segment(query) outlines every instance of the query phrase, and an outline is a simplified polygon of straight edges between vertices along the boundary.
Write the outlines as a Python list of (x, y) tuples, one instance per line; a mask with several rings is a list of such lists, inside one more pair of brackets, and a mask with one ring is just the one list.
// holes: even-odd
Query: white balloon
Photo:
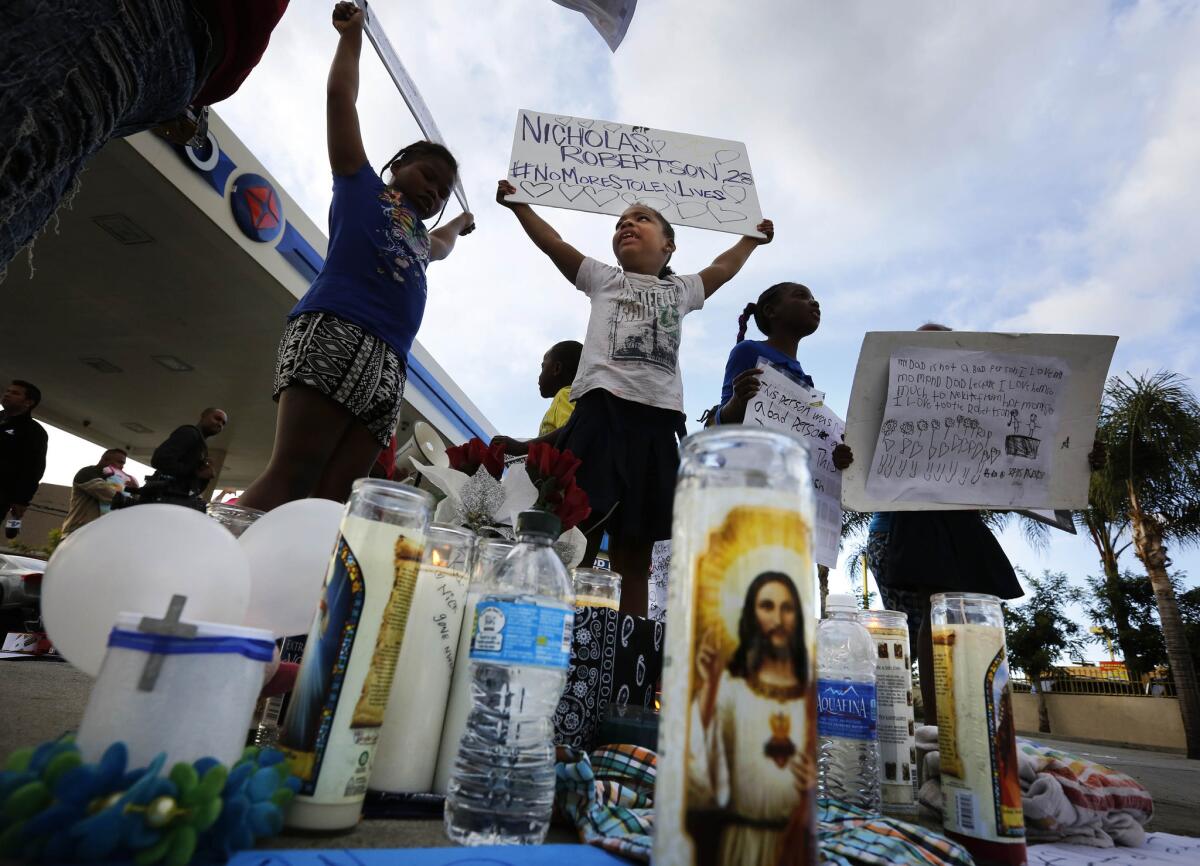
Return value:
[(43, 619), (54, 647), (75, 667), (93, 676), (98, 674), (106, 649), (108, 635), (119, 613), (126, 611), (162, 618), (173, 594), (186, 595), (183, 619), (232, 624), (242, 623), (250, 594), (249, 566), (236, 540), (222, 525), (198, 511), (177, 505), (149, 504), (113, 511), (69, 535), (58, 547), (46, 566), (41, 601)]
[(307, 633), (319, 602), (325, 574), (335, 545), (344, 507), (341, 503), (323, 499), (305, 499), (291, 502), (270, 511), (250, 526), (240, 538), (239, 542), (248, 559), (250, 571), (250, 598), (244, 625), (270, 630), (280, 637)]

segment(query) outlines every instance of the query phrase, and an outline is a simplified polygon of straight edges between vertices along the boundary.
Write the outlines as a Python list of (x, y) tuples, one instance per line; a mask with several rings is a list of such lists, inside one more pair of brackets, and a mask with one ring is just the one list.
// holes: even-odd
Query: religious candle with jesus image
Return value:
[(806, 451), (796, 440), (779, 433), (742, 427), (703, 431), (685, 440), (674, 508), (673, 553), (669, 586), (671, 618), (665, 655), (656, 793), (655, 863), (669, 866), (815, 864), (816, 702), (814, 698), (815, 611), (812, 548), (813, 506)]

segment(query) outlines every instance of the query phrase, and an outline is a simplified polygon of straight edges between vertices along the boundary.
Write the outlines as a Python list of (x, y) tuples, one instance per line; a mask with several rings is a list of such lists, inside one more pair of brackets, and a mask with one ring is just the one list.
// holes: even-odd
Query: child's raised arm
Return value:
[(533, 211), (529, 205), (522, 203), (514, 203), (506, 201), (505, 196), (514, 194), (518, 191), (506, 180), (500, 180), (498, 184), (496, 200), (499, 204), (510, 209), (516, 216), (525, 232), (538, 248), (547, 255), (563, 275), (567, 279), (574, 285), (584, 258), (583, 254), (561, 238), (557, 231)]
[(757, 246), (770, 243), (774, 233), (772, 220), (764, 220), (757, 225), (757, 230), (766, 236), (765, 239), (744, 236), (731, 248), (718, 256), (711, 265), (700, 271), (706, 299), (738, 273)]
[(359, 88), (359, 66), (364, 20), (363, 11), (352, 2), (338, 2), (332, 12), (333, 25), (341, 36), (331, 66), (327, 83), (327, 145), (331, 168), (335, 175), (353, 175), (368, 161), (362, 141), (358, 116), (355, 105)]
[(471, 233), (475, 228), (474, 216), (468, 211), (464, 211), (463, 213), (451, 220), (444, 226), (435, 229), (429, 233), (431, 242), (430, 255), (430, 261), (436, 261), (444, 259), (452, 252), (458, 237)]

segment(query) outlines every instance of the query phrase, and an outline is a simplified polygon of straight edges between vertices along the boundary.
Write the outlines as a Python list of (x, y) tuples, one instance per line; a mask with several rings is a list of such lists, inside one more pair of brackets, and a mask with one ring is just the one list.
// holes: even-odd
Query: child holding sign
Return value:
[(427, 231), (422, 221), (436, 216), (444, 209), (458, 170), (454, 157), (441, 145), (423, 140), (404, 148), (386, 164), (392, 177), (386, 185), (367, 161), (355, 105), (359, 87), (359, 59), (363, 35), (363, 11), (351, 2), (339, 2), (333, 10), (333, 26), (341, 35), (327, 82), (327, 144), (334, 181), (328, 253), (322, 272), (292, 311), (279, 350), (274, 387), (278, 408), (275, 444), (267, 470), (241, 496), (241, 505), (267, 511), (291, 500), (312, 496), (345, 501), (354, 480), (368, 474), (381, 449), (388, 445), (399, 417), (408, 354), (423, 317), (426, 299), (426, 266), (450, 254), (458, 237), (474, 229), (473, 215), (465, 212), (435, 231)]
[(559, 448), (571, 450), (583, 461), (576, 479), (588, 495), (596, 519), (586, 529), (593, 540), (603, 531), (609, 532), (611, 568), (623, 576), (622, 612), (647, 615), (647, 580), (654, 541), (670, 538), (672, 501), (678, 465), (677, 436), (684, 434), (682, 388), (678, 357), (682, 319), (737, 274), (757, 245), (771, 241), (774, 225), (766, 219), (757, 228), (766, 238), (744, 237), (696, 275), (677, 276), (667, 265), (676, 248), (673, 227), (654, 209), (638, 203), (626, 209), (616, 222), (612, 244), (619, 268), (583, 256), (527, 205), (505, 200), (517, 190), (505, 179), (498, 184), (497, 201), (512, 210), (526, 233), (572, 284), (590, 298), (592, 307), (578, 371), (570, 396), (577, 407), (556, 441)]
[[(763, 291), (756, 302), (748, 303), (739, 319), (739, 329), (736, 343), (729, 356), (724, 377), (720, 404), (705, 415), (713, 424), (743, 423), (749, 402), (759, 391), (763, 371), (758, 365), (758, 358), (766, 358), (773, 367), (809, 389), (814, 388), (813, 380), (804, 371), (797, 359), (797, 351), (800, 340), (814, 333), (820, 325), (820, 306), (809, 288), (799, 283), (786, 282), (776, 284)], [(831, 455), (834, 465), (841, 471), (853, 463), (851, 448), (840, 442), (833, 450)], [(762, 341), (744, 339), (750, 317), (767, 339)]]

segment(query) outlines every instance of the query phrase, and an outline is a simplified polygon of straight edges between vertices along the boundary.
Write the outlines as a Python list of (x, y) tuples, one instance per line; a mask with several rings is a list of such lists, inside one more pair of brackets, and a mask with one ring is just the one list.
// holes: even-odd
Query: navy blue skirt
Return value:
[(610, 515), (603, 525), (609, 534), (621, 540), (657, 541), (670, 538), (673, 496), (679, 465), (678, 441), (685, 435), (685, 416), (680, 412), (621, 399), (602, 389), (586, 392), (577, 402), (571, 417), (560, 431), (555, 444), (561, 450), (570, 450), (583, 461), (577, 475), (577, 483), (588, 495), (592, 512), (584, 528), (591, 529), (606, 516)]

